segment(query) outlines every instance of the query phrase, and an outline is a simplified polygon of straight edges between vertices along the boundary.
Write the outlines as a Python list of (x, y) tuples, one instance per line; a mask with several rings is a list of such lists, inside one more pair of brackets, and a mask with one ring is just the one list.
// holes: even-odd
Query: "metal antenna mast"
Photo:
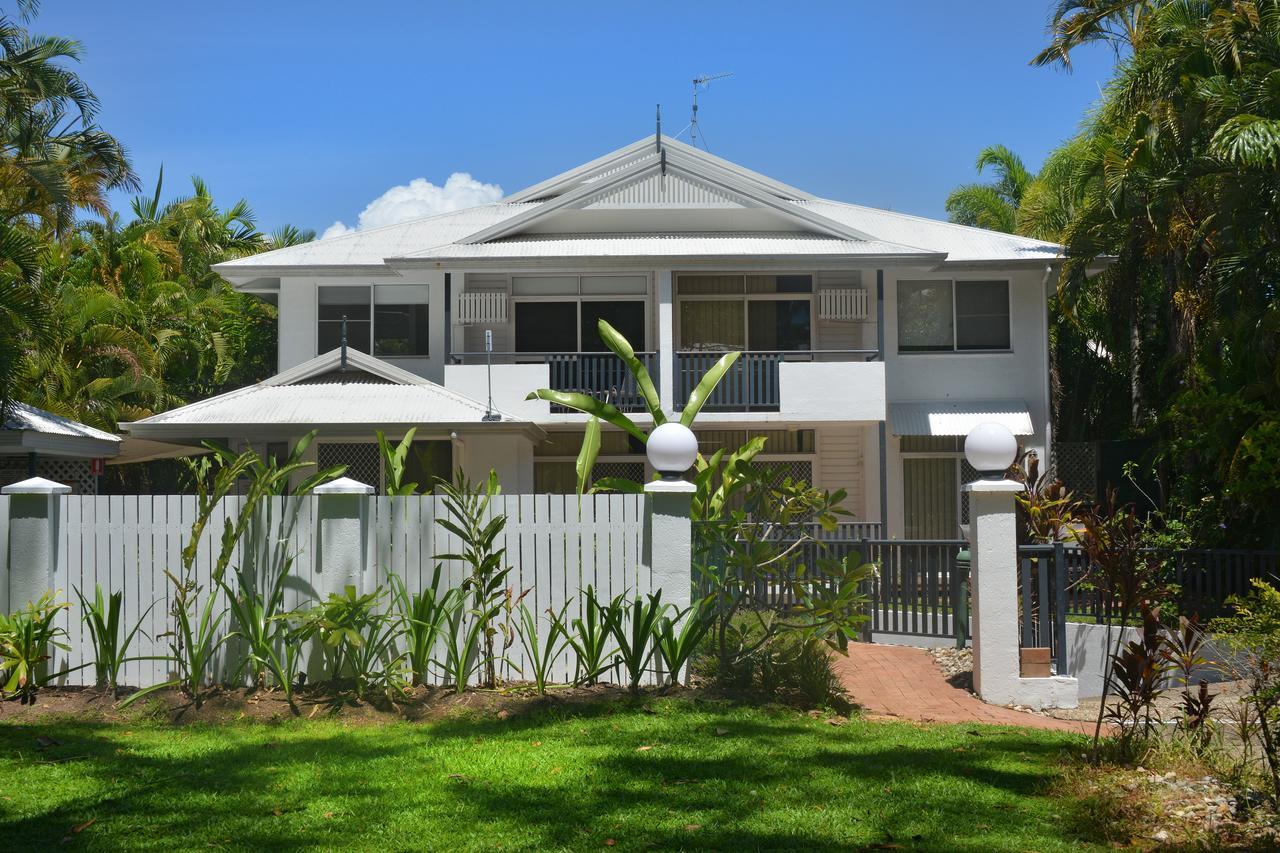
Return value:
[[(691, 144), (696, 146), (698, 131), (698, 96), (700, 91), (706, 91), (711, 81), (727, 78), (733, 76), (732, 71), (709, 75), (703, 75), (693, 78), (692, 105), (692, 111), (690, 125), (690, 134)], [(704, 137), (704, 147), (706, 146)]]

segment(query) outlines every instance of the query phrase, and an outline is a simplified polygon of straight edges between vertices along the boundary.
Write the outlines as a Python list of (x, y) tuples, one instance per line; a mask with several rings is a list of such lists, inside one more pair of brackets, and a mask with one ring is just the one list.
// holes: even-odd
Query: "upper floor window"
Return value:
[(319, 352), (327, 352), (341, 345), (343, 319), (345, 318), (348, 347), (382, 357), (429, 355), (428, 336), (428, 288), (423, 285), (377, 285), (373, 286), (320, 286), (318, 296), (317, 339)]
[(680, 348), (686, 350), (716, 350), (789, 351), (808, 350), (812, 347), (813, 279), (810, 275), (731, 275), (683, 275), (678, 278), (677, 285)]
[(899, 352), (1001, 351), (1010, 349), (1010, 326), (1009, 285), (1007, 281), (965, 281), (932, 280), (928, 281), (899, 281), (897, 287)]

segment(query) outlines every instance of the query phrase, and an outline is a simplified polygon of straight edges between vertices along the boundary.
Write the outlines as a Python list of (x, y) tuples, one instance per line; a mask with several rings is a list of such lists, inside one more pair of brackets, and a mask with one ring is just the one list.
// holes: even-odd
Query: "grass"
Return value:
[(644, 705), (610, 705), (484, 718), (452, 718), (429, 724), (352, 724), (323, 720), (181, 726), (140, 721), (134, 725), (57, 719), (36, 724), (0, 723), (0, 846), (9, 849), (311, 849), (798, 849), (906, 849), (968, 851), (1081, 849), (1061, 825), (1065, 807), (1048, 793), (1074, 737), (1052, 732), (977, 726), (928, 726), (853, 720), (839, 727), (789, 711), (656, 699)]

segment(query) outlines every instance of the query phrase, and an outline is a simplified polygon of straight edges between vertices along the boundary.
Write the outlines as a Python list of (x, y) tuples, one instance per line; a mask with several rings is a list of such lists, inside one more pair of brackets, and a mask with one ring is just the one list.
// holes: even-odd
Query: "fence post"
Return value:
[(314, 493), (318, 496), (316, 570), (319, 581), (316, 591), (318, 597), (324, 599), (330, 593), (341, 593), (347, 585), (354, 586), (358, 593), (364, 593), (366, 571), (368, 567), (370, 498), (374, 491), (373, 487), (348, 478), (341, 478), (315, 488)]
[(8, 567), (6, 583), (0, 584), (0, 612), (7, 613), (23, 607), (53, 589), (58, 562), (61, 527), (59, 496), (70, 493), (71, 487), (42, 478), (36, 477), (3, 487), (0, 493), (10, 496), (8, 530)]
[(1020, 674), (1020, 654), (1018, 612), (1018, 582), (1017, 518), (1014, 497), (1024, 486), (1008, 480), (983, 480), (964, 486), (970, 496), (972, 625), (975, 690), (984, 701), (1000, 705), (1017, 704), (1039, 709), (1047, 707), (1075, 707), (1078, 703), (1078, 686), (1076, 679), (1059, 676), (1048, 678), (1022, 678)]
[[(692, 598), (692, 541), (691, 506), (696, 487), (687, 481), (662, 479), (645, 484), (644, 517), (642, 559), (651, 572), (653, 592), (661, 592), (661, 600), (680, 610), (689, 609)], [(675, 673), (678, 681), (682, 673)]]

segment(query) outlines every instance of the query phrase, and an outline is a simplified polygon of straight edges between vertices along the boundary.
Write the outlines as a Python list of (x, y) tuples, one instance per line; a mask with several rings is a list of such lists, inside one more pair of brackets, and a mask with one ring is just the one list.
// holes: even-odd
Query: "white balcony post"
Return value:
[(675, 406), (675, 377), (676, 373), (674, 331), (674, 293), (673, 272), (669, 269), (656, 270), (658, 345), (659, 392), (663, 409), (668, 413), (673, 413)]
[(71, 487), (42, 478), (36, 477), (3, 487), (0, 492), (9, 497), (8, 541), (7, 557), (7, 570), (0, 584), (0, 613), (9, 613), (37, 600), (46, 592), (55, 589), (61, 527), (59, 496), (71, 493)]

